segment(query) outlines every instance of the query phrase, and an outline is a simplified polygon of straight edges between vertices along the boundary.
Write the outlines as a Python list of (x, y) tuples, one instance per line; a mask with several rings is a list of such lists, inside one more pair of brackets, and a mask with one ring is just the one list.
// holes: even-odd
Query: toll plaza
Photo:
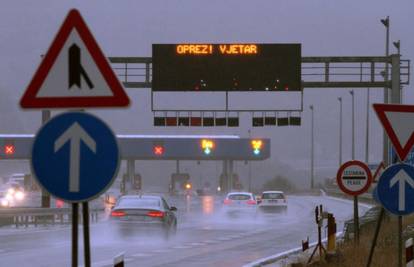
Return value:
[[(122, 160), (126, 160), (127, 165), (126, 173), (122, 178), (121, 187), (126, 188), (141, 188), (141, 179), (140, 175), (136, 173), (135, 164), (135, 160), (172, 160), (176, 161), (176, 172), (171, 175), (171, 190), (175, 189), (175, 181), (186, 174), (181, 175), (179, 166), (180, 160), (198, 161), (211, 160), (223, 162), (222, 172), (219, 183), (222, 192), (226, 192), (231, 191), (234, 187), (234, 161), (261, 161), (270, 158), (270, 139), (258, 138), (241, 138), (236, 135), (117, 135)], [(30, 159), (32, 146), (34, 139), (34, 135), (30, 134), (0, 134), (0, 160), (26, 160)]]

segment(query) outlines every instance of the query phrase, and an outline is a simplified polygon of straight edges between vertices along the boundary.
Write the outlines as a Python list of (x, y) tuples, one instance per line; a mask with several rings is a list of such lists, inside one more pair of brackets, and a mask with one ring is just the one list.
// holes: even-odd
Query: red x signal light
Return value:
[(164, 153), (164, 147), (161, 145), (155, 145), (153, 148), (153, 153), (158, 156), (162, 156)]
[(4, 153), (7, 155), (13, 155), (15, 152), (15, 146), (13, 145), (5, 145), (4, 149)]

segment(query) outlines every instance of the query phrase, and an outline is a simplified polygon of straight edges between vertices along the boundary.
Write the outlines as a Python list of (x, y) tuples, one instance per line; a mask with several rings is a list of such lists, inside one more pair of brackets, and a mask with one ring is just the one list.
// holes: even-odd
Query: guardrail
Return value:
[[(348, 197), (351, 198), (351, 196), (349, 196), (344, 193), (338, 188), (339, 189), (333, 188), (325, 188), (323, 189), (326, 193), (330, 194), (339, 195), (344, 197)], [(372, 192), (367, 192), (358, 196), (358, 198), (368, 200), (373, 200)]]
[[(32, 225), (36, 226), (40, 224), (65, 224), (71, 222), (71, 218), (72, 210), (69, 208), (5, 208), (0, 210), (0, 225), (13, 225), (13, 223), (16, 227), (23, 226), (28, 227), (28, 225)], [(91, 222), (97, 222), (98, 218), (99, 212), (103, 211), (103, 208), (99, 209), (91, 209), (89, 213)], [(80, 220), (83, 216), (79, 216)]]

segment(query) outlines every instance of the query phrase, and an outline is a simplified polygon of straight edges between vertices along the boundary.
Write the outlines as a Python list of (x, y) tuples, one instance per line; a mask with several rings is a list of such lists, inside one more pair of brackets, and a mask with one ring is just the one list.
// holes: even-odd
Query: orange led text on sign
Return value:
[(247, 55), (258, 54), (258, 46), (254, 44), (222, 44), (218, 45), (206, 44), (181, 44), (176, 46), (176, 53), (182, 55), (209, 55), (214, 53), (218, 53), (224, 55)]
[(229, 44), (225, 44), (223, 45), (219, 45), (219, 49), (221, 54), (257, 54), (257, 45), (251, 45), (253, 44), (248, 45), (244, 44), (235, 44), (227, 45)]
[(176, 52), (179, 54), (192, 54), (197, 55), (208, 54), (212, 54), (213, 52), (213, 45), (199, 44), (187, 44), (183, 45), (177, 45), (176, 48)]

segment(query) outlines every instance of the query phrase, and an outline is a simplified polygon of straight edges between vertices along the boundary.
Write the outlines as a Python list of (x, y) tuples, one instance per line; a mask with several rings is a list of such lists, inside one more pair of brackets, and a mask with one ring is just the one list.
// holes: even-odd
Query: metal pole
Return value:
[(314, 187), (314, 109), (313, 105), (310, 106), (311, 112), (311, 188), (313, 191)]
[(89, 213), (89, 209), (88, 202), (83, 202), (82, 204), (83, 224), (84, 244), (84, 263), (85, 267), (91, 267), (91, 263), (90, 246), (90, 240)]
[(365, 160), (366, 164), (369, 164), (369, 115), (370, 105), (369, 107), (370, 101), (370, 88), (367, 88), (367, 97), (366, 114), (366, 124), (365, 149)]
[[(391, 103), (395, 104), (399, 104), (401, 99), (400, 88), (401, 84), (400, 83), (400, 56), (398, 55), (392, 55), (391, 60), (392, 67), (391, 78), (392, 83), (391, 88)], [(398, 261), (399, 265), (397, 266), (401, 267), (402, 265), (402, 252), (403, 254), (402, 247), (402, 217), (398, 215)]]
[(79, 209), (78, 211), (79, 204), (77, 203), (73, 203), (72, 206), (72, 267), (77, 267), (78, 265), (78, 215)]
[[(252, 174), (251, 161), (249, 161), (248, 164), (248, 184), (249, 192), (252, 192)], [(251, 137), (251, 131), (249, 128), (248, 132), (249, 136), (249, 140)]]
[(228, 170), (229, 180), (229, 192), (231, 192), (233, 188), (234, 183), (233, 178), (233, 160), (229, 160), (228, 162), (228, 166), (229, 172)]
[(358, 202), (358, 196), (354, 196), (354, 232), (355, 238), (354, 236), (355, 245), (359, 245), (359, 219)]
[(377, 240), (381, 226), (382, 220), (384, 213), (384, 209), (385, 208), (381, 207), (380, 212), (376, 226), (376, 227), (372, 244), (370, 250), (369, 256), (366, 267), (370, 267), (372, 260), (373, 255)]
[(402, 245), (402, 217), (400, 214), (398, 217), (398, 267), (402, 267), (402, 252), (403, 254)]
[[(358, 201), (358, 196), (354, 196), (354, 240), (356, 245), (360, 244), (359, 243), (359, 220)], [(352, 160), (355, 160), (355, 102), (354, 91), (352, 90), (351, 89), (350, 93), (352, 97)]]
[[(41, 207), (44, 208), (50, 208), (50, 195), (46, 190), (42, 189), (41, 192)], [(42, 110), (42, 125), (46, 124), (49, 119), (50, 121), (51, 115), (51, 111), (49, 110)]]
[(176, 173), (179, 174), (180, 172), (180, 165), (179, 160), (176, 160)]
[(339, 115), (340, 117), (339, 122), (340, 120), (339, 129), (339, 168), (342, 164), (342, 108), (342, 97), (340, 97), (338, 98), (340, 105), (340, 111)]
[(354, 91), (352, 90), (348, 92), (351, 94), (352, 100), (352, 160), (355, 160), (355, 114), (354, 95)]
[[(386, 35), (385, 50), (385, 54), (388, 58), (389, 54), (389, 43), (390, 23), (389, 16), (387, 16), (386, 19), (381, 19), (382, 24), (386, 27)], [(383, 132), (383, 159), (385, 166), (386, 167), (387, 167), (389, 163), (388, 140), (385, 130)], [(384, 89), (384, 103), (388, 103), (388, 89), (386, 86)], [(385, 68), (385, 72), (384, 81), (387, 82), (388, 80), (388, 63), (386, 63)]]

